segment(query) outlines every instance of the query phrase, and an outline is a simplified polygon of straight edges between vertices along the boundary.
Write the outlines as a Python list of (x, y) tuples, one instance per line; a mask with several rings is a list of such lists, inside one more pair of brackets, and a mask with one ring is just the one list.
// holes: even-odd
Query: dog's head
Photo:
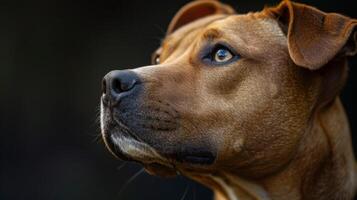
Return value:
[(162, 175), (173, 175), (178, 171), (188, 174), (214, 173), (218, 171), (234, 171), (246, 176), (263, 176), (278, 170), (291, 160), (299, 146), (299, 142), (309, 127), (315, 111), (330, 103), (338, 94), (346, 77), (346, 57), (356, 53), (356, 21), (338, 14), (328, 14), (311, 7), (286, 1), (273, 8), (267, 8), (260, 12), (241, 15), (236, 13), (228, 6), (215, 1), (194, 1), (180, 10), (169, 25), (167, 35), (159, 49), (154, 53), (152, 65), (131, 70), (119, 71), (112, 71), (105, 76), (103, 82), (103, 94), (101, 98), (101, 126), (104, 139), (111, 152), (121, 158), (140, 162), (151, 172)]

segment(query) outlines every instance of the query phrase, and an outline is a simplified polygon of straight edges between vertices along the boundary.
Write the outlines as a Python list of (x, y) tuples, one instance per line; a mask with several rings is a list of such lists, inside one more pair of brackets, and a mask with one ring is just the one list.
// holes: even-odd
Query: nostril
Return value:
[(118, 98), (118, 95), (122, 93), (127, 92), (133, 89), (140, 81), (137, 75), (134, 73), (130, 71), (120, 71), (116, 70), (118, 71), (113, 71), (107, 74), (104, 79), (102, 85), (103, 89), (103, 94), (109, 95), (112, 99), (112, 97)]
[(117, 78), (112, 81), (112, 88), (114, 91), (114, 92), (118, 94), (123, 92), (128, 91), (132, 89), (136, 83), (136, 80), (129, 77), (120, 77), (122, 78)]
[(105, 79), (103, 79), (102, 82), (102, 86), (101, 91), (102, 89), (102, 94), (104, 94), (105, 96), (107, 89), (107, 84)]
[(125, 81), (127, 82), (122, 83), (120, 88), (122, 92), (123, 91), (128, 91), (132, 89), (136, 83), (136, 80), (134, 79), (130, 79), (130, 78)]
[(119, 94), (120, 93), (125, 90), (122, 89), (122, 84), (120, 80), (118, 79), (114, 79), (112, 85), (113, 88), (112, 88), (115, 92)]

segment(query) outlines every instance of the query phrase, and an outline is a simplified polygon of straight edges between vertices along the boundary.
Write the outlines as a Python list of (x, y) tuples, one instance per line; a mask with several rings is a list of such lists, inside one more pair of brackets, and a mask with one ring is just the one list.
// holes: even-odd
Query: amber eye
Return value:
[(226, 62), (232, 59), (233, 58), (233, 54), (227, 49), (223, 47), (221, 47), (217, 49), (213, 52), (214, 57), (214, 61), (218, 63), (221, 63)]

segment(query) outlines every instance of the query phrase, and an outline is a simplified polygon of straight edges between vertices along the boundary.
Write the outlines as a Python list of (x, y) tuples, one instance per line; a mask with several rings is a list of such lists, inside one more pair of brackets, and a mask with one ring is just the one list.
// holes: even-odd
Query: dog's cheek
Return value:
[(231, 65), (218, 67), (213, 66), (204, 68), (199, 75), (200, 83), (199, 85), (201, 93), (214, 96), (218, 96), (220, 98), (230, 97), (238, 91), (241, 84), (244, 80), (249, 76), (251, 69), (249, 69), (249, 63), (243, 60)]
[(288, 107), (282, 103), (273, 103), (279, 101), (271, 97), (266, 102), (258, 101), (262, 104), (255, 103), (256, 107), (248, 107), (252, 109), (244, 109), (238, 105), (236, 107), (237, 110), (227, 111), (216, 116), (221, 120), (211, 121), (211, 126), (206, 129), (211, 131), (208, 137), (215, 139), (218, 151), (217, 167), (228, 171), (235, 170), (240, 172), (246, 176), (260, 176), (271, 173), (277, 170), (291, 159), (299, 143), (301, 137), (306, 126), (305, 120), (306, 116), (302, 116), (301, 114), (292, 112), (293, 107)]
[(259, 125), (257, 124), (250, 127), (246, 127), (246, 132), (241, 134), (245, 135), (231, 140), (235, 142), (230, 143), (231, 147), (230, 162), (232, 165), (226, 167), (231, 168), (232, 167), (244, 176), (257, 177), (261, 177), (276, 172), (293, 158), (295, 152), (298, 147), (300, 139), (303, 134), (303, 129), (289, 129), (280, 124), (280, 122), (275, 123), (270, 120), (265, 121), (261, 120)]

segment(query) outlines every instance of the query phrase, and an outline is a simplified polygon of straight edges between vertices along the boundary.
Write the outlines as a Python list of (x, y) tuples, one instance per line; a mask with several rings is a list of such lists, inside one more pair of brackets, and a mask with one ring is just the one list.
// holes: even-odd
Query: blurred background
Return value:
[[(166, 179), (151, 176), (141, 171), (141, 166), (129, 163), (125, 164), (113, 158), (105, 148), (99, 136), (98, 109), (100, 93), (100, 83), (103, 76), (110, 70), (132, 68), (150, 64), (150, 55), (159, 45), (168, 24), (176, 11), (188, 1), (184, 0), (171, 1), (107, 0), (86, 1), (82, 0), (10, 0), (1, 0), (0, 5), (0, 179), (0, 200), (77, 200), (81, 199), (92, 200), (140, 200), (145, 199), (180, 200), (186, 192), (186, 199), (211, 199), (212, 192), (182, 177)], [(357, 109), (355, 92), (357, 84), (357, 57), (350, 61), (350, 78), (342, 94), (342, 98), (350, 120), (352, 132), (357, 132)], [(357, 18), (357, 6), (351, 4), (352, 0), (311, 0), (306, 2), (326, 11), (342, 13)], [(259, 11), (266, 5), (276, 5), (279, 1), (246, 0), (223, 1), (232, 5), (238, 12)], [(357, 147), (357, 137), (353, 134), (353, 141)]]

